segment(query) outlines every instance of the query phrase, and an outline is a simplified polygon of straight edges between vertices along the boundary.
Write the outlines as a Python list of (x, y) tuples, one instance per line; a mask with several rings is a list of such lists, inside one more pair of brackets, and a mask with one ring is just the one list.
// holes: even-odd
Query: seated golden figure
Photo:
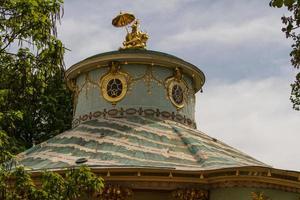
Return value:
[(120, 49), (138, 48), (144, 48), (146, 47), (146, 43), (149, 37), (146, 33), (142, 32), (139, 28), (139, 22), (140, 21), (136, 20), (131, 27), (131, 32), (128, 32), (126, 36), (125, 40), (123, 43), (123, 47)]

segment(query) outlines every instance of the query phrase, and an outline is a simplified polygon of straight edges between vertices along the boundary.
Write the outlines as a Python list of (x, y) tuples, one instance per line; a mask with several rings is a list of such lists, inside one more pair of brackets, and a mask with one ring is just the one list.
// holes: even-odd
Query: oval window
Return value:
[(174, 102), (179, 105), (183, 103), (183, 90), (180, 85), (176, 84), (172, 87), (172, 97)]
[(120, 72), (119, 72), (115, 74), (110, 74), (110, 73), (102, 77), (99, 83), (101, 90), (102, 95), (104, 98), (106, 100), (112, 103), (112, 104), (116, 104), (116, 103), (124, 98), (127, 92), (128, 87), (127, 82), (127, 77), (126, 79), (127, 74)]
[(123, 87), (123, 85), (120, 79), (114, 78), (112, 79), (108, 82), (106, 92), (107, 90), (107, 95), (113, 98), (115, 98), (121, 95)]

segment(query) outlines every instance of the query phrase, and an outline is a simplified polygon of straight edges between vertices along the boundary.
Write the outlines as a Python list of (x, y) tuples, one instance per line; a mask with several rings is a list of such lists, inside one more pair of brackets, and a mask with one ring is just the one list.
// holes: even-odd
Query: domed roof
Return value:
[(234, 167), (251, 166), (258, 166), (269, 167), (263, 163), (199, 131), (177, 123), (173, 121), (141, 116), (133, 116), (124, 118), (108, 118), (96, 119), (84, 122), (72, 129), (56, 136), (47, 141), (35, 146), (21, 154), (18, 155), (18, 162), (27, 168), (32, 170), (53, 169), (78, 166), (76, 163), (83, 163), (92, 168), (165, 168), (177, 170), (186, 170), (190, 171), (218, 169)]

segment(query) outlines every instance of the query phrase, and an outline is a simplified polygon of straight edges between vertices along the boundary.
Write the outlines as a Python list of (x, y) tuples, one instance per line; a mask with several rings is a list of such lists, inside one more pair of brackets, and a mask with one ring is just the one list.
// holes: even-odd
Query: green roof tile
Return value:
[(214, 139), (199, 131), (176, 123), (172, 121), (133, 116), (124, 118), (111, 118), (91, 120), (81, 124), (77, 127), (63, 133), (18, 155), (18, 162), (27, 168), (35, 170), (41, 170), (53, 168), (60, 168), (77, 166), (76, 160), (83, 157), (89, 159), (85, 164), (92, 167), (127, 167), (168, 168), (198, 170), (218, 169), (222, 168), (248, 166), (268, 166), (263, 163), (219, 141)]

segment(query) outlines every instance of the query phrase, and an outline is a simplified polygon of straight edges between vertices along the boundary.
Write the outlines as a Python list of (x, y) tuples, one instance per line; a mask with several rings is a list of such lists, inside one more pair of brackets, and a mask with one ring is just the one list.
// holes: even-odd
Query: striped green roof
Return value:
[(54, 169), (77, 166), (76, 161), (80, 158), (86, 158), (87, 162), (85, 164), (91, 167), (103, 168), (112, 167), (122, 168), (126, 167), (139, 168), (169, 168), (181, 170), (204, 170), (246, 166), (268, 166), (263, 163), (195, 129), (180, 125), (173, 121), (156, 119), (137, 116), (122, 118), (113, 118), (97, 119), (85, 122), (74, 128), (58, 135), (47, 141), (33, 147), (25, 152), (18, 155), (18, 162), (31, 170)]

